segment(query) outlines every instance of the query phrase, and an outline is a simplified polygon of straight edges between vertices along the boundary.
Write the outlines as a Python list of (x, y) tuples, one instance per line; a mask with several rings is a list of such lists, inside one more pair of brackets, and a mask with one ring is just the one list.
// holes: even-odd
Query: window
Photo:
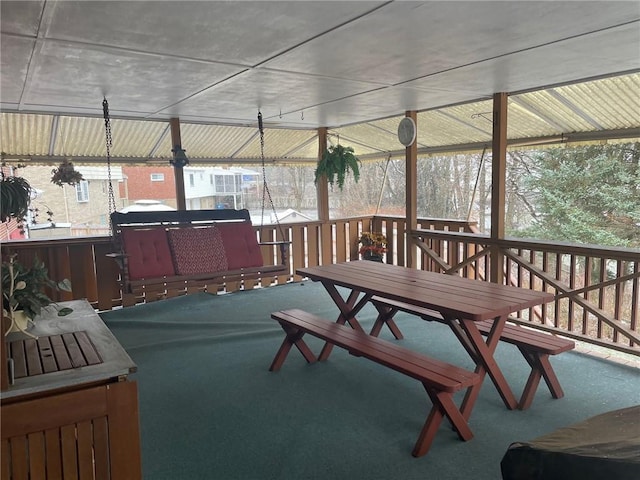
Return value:
[(75, 186), (76, 190), (77, 201), (80, 203), (84, 203), (89, 201), (89, 186), (88, 181), (82, 180)]
[(165, 178), (164, 175), (164, 173), (151, 173), (150, 177), (152, 182), (163, 182)]
[(189, 174), (189, 183), (192, 188), (195, 184), (195, 181), (194, 174)]

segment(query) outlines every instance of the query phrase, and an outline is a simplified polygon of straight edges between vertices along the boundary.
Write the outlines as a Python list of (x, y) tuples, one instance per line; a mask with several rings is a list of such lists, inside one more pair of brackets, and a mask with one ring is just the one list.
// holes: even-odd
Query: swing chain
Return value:
[(261, 237), (264, 223), (264, 214), (266, 199), (268, 197), (278, 228), (280, 234), (283, 240), (286, 238), (278, 217), (267, 182), (266, 175), (264, 148), (264, 132), (261, 112), (258, 110), (258, 123), (260, 138), (261, 159), (263, 183), (262, 196), (261, 221), (260, 230)]
[(115, 199), (112, 181), (111, 166), (111, 157), (112, 137), (110, 120), (109, 107), (106, 97), (104, 97), (103, 104), (103, 113), (105, 124), (105, 133), (106, 147), (107, 163), (108, 185), (108, 204), (109, 214), (113, 213), (116, 209)]

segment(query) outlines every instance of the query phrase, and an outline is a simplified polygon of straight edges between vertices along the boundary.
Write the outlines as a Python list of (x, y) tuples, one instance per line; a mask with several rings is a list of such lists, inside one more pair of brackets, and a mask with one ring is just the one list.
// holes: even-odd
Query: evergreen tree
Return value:
[(558, 148), (537, 152), (533, 155), (527, 173), (522, 176), (528, 202), (532, 207), (533, 225), (517, 232), (518, 236), (526, 236), (541, 239), (568, 241), (613, 246), (640, 247), (640, 143), (608, 145), (593, 145), (571, 148)]

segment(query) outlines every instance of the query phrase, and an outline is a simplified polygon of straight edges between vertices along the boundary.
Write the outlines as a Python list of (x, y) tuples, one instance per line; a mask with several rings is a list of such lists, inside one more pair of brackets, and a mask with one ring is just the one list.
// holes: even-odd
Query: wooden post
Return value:
[(7, 352), (7, 347), (8, 347), (4, 333), (9, 328), (9, 324), (8, 319), (4, 314), (5, 313), (0, 312), (0, 332), (1, 336), (0, 345), (0, 390), (4, 391), (8, 389), (9, 384), (8, 365), (7, 361), (8, 357)]
[[(417, 228), (417, 134), (416, 138), (412, 144), (406, 147), (406, 221), (407, 235), (406, 244), (407, 266), (410, 268), (415, 268), (417, 264), (415, 256), (417, 252), (410, 233)], [(407, 111), (405, 115), (415, 122), (417, 130), (417, 111)]]
[[(493, 128), (492, 151), (492, 176), (491, 199), (491, 239), (504, 239), (505, 229), (506, 165), (507, 130), (507, 114), (508, 94), (503, 92), (494, 94), (493, 103)], [(503, 267), (503, 257), (498, 247), (493, 247), (490, 258), (490, 280), (495, 283), (503, 283), (504, 276)]]
[[(328, 180), (324, 174), (318, 181), (316, 186), (317, 192), (317, 201), (318, 219), (323, 222), (329, 221), (329, 211), (328, 188)], [(320, 127), (318, 130), (318, 162), (321, 160), (323, 155), (327, 148), (327, 139), (328, 127)]]
[[(174, 174), (176, 190), (177, 210), (186, 210), (186, 201), (183, 166), (181, 165), (174, 164)], [(172, 145), (174, 149), (177, 146), (182, 148), (181, 136), (179, 118), (171, 118), (170, 121)]]
[[(317, 203), (318, 217), (321, 222), (320, 230), (321, 252), (321, 257), (320, 264), (325, 265), (333, 263), (333, 251), (332, 230), (330, 222), (329, 208), (328, 181), (324, 174), (318, 181), (316, 186), (317, 192)], [(327, 137), (328, 127), (320, 127), (318, 130), (318, 162), (320, 161), (327, 147)]]

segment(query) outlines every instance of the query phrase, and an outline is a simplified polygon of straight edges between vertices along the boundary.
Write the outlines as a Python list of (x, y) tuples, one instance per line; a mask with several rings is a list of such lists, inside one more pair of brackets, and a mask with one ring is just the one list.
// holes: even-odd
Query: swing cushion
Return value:
[(127, 263), (130, 280), (137, 280), (145, 278), (155, 278), (175, 275), (171, 252), (168, 244), (166, 232), (164, 228), (152, 228), (143, 230), (123, 229), (122, 234), (122, 239), (125, 253), (127, 251)]
[(259, 267), (263, 266), (263, 259), (260, 247), (258, 243), (256, 234), (250, 222), (229, 222), (227, 223), (217, 223), (216, 225), (220, 232), (226, 253), (229, 270), (236, 270), (251, 267)]
[(183, 228), (169, 229), (167, 233), (171, 250), (173, 255), (176, 273), (182, 275), (202, 274), (227, 270), (228, 268), (226, 255), (219, 229), (215, 227), (206, 227), (202, 228)]

